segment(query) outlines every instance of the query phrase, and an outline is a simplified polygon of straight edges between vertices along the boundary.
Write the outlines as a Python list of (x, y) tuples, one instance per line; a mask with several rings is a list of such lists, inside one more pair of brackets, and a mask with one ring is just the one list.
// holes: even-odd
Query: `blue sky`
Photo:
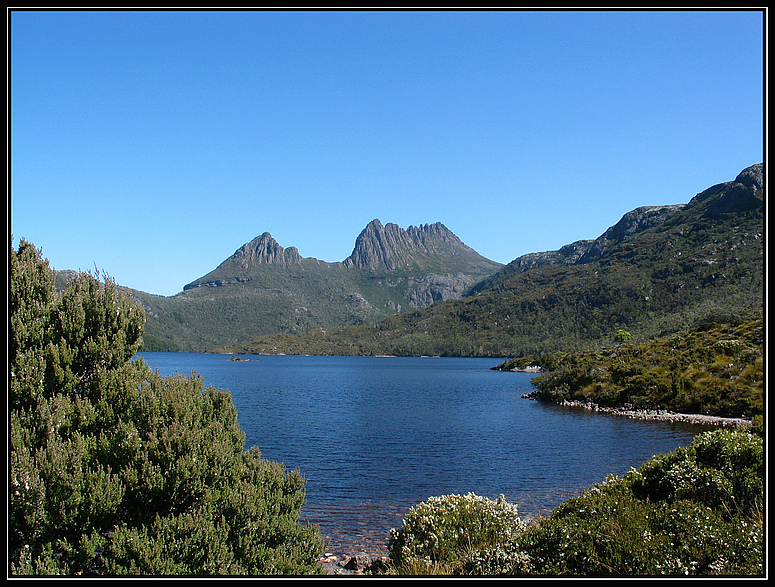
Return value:
[(575, 240), (596, 237), (637, 206), (683, 203), (708, 186), (733, 179), (744, 167), (763, 161), (763, 13), (757, 12), (23, 12), (10, 12), (10, 233), (33, 242), (56, 269), (101, 270), (123, 285), (168, 296), (210, 271), (242, 245), (268, 230), (283, 247), (296, 246), (302, 255), (332, 262), (347, 258), (360, 231), (374, 218), (404, 227), (440, 221), (483, 256), (504, 263), (529, 252), (553, 250)]

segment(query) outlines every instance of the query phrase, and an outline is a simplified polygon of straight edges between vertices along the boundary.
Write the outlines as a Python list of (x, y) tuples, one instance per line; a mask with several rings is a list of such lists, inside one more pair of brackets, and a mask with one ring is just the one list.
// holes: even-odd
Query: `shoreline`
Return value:
[(382, 568), (387, 564), (389, 559), (385, 554), (369, 553), (362, 551), (358, 555), (326, 552), (323, 557), (317, 562), (325, 571), (326, 575), (362, 575), (366, 570), (373, 569)]
[[(637, 409), (625, 406), (615, 407), (605, 407), (594, 403), (575, 400), (565, 400), (561, 402), (542, 402), (531, 394), (523, 394), (523, 398), (547, 404), (581, 409), (634, 419), (670, 422), (678, 422), (699, 425), (730, 427), (750, 427), (752, 423), (751, 419), (723, 417), (700, 414), (686, 414), (657, 409)], [(319, 562), (328, 575), (355, 575), (362, 574), (364, 570), (373, 564), (384, 564), (387, 559), (384, 552), (374, 552), (375, 548), (355, 548), (361, 552), (357, 554), (350, 554), (343, 552), (326, 552)]]
[[(565, 400), (561, 402), (543, 402), (555, 405), (573, 407), (620, 416), (644, 420), (653, 420), (669, 422), (680, 422), (694, 424), (728, 427), (745, 427), (753, 425), (751, 419), (723, 417), (700, 414), (686, 414), (657, 409), (637, 409), (630, 407), (604, 407), (594, 403), (575, 400)], [(523, 398), (541, 402), (530, 394), (524, 394)]]

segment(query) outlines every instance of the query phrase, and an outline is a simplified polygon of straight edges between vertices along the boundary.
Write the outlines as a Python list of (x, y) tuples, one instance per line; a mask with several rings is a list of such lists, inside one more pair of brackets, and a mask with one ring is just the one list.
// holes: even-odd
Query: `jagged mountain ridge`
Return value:
[(320, 262), (315, 259), (306, 259), (302, 257), (296, 247), (283, 248), (268, 231), (240, 247), (232, 256), (222, 262), (216, 269), (204, 276), (184, 286), (183, 291), (189, 290), (200, 287), (218, 287), (230, 284), (244, 283), (254, 280), (250, 276), (250, 271), (261, 265), (271, 265), (282, 268), (300, 266), (306, 261)]
[[(369, 223), (357, 237), (353, 251), (341, 264), (345, 267), (365, 271), (372, 275), (412, 272), (437, 274), (472, 273), (476, 275), (487, 274), (503, 265), (485, 258), (466, 245), (442, 223), (409, 226), (406, 230), (393, 223), (383, 224), (377, 218)], [(311, 257), (302, 257), (296, 247), (283, 248), (268, 231), (239, 248), (212, 272), (184, 286), (184, 291), (196, 287), (225, 285), (231, 278), (235, 282), (248, 281), (246, 274), (258, 265), (269, 264), (285, 267), (307, 263), (332, 266), (337, 263), (327, 263)]]
[(626, 329), (639, 341), (709, 323), (733, 323), (738, 320), (762, 319), (764, 296), (764, 239), (763, 216), (765, 184), (762, 163), (743, 170), (734, 180), (710, 187), (682, 205), (640, 207), (629, 213), (597, 239), (579, 241), (553, 251), (522, 256), (472, 289), (471, 295), (387, 318), (376, 324), (344, 328), (338, 331), (295, 337), (261, 337), (238, 349), (242, 352), (274, 352), (320, 354), (457, 355), (502, 357), (597, 348), (610, 344), (617, 329)]
[(358, 236), (352, 254), (342, 262), (330, 263), (301, 255), (296, 247), (283, 248), (267, 231), (243, 245), (211, 272), (184, 286), (183, 292), (169, 299), (136, 292), (135, 296), (146, 309), (146, 350), (203, 350), (247, 340), (259, 334), (279, 332), (299, 333), (314, 328), (327, 328), (372, 322), (405, 310), (427, 307), (437, 301), (462, 297), (471, 287), (504, 266), (477, 254), (441, 223), (412, 226), (405, 230), (392, 223), (384, 224), (374, 219)]
[(372, 220), (357, 238), (353, 252), (344, 262), (345, 266), (356, 268), (374, 273), (387, 272), (394, 272), (398, 270), (439, 271), (439, 264), (447, 272), (458, 270), (468, 271), (471, 267), (482, 266), (488, 272), (493, 266), (493, 262), (483, 257), (466, 245), (451, 231), (441, 223), (410, 226), (406, 231), (391, 222), (383, 226), (379, 220)]

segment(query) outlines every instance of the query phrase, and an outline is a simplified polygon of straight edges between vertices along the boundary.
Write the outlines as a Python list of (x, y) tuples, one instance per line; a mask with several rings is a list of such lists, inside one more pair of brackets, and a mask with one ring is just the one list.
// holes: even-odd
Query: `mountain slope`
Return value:
[(492, 272), (493, 262), (483, 257), (460, 241), (457, 236), (441, 223), (417, 227), (411, 226), (405, 231), (392, 222), (383, 226), (379, 220), (373, 220), (358, 236), (352, 254), (344, 261), (344, 265), (373, 273), (388, 273), (398, 271), (443, 274), (462, 272), (471, 272), (472, 268), (481, 267), (480, 273)]
[(645, 340), (664, 332), (673, 332), (708, 321), (729, 322), (744, 318), (762, 318), (764, 281), (763, 208), (764, 189), (763, 166), (759, 164), (742, 171), (735, 180), (719, 184), (699, 193), (686, 205), (643, 207), (629, 213), (597, 239), (576, 242), (557, 251), (522, 256), (473, 289), (471, 297), (437, 303), (427, 308), (394, 316), (375, 324), (322, 333), (313, 330), (303, 337), (262, 337), (239, 349), (246, 352), (285, 352), (357, 354), (516, 356), (558, 350), (578, 350), (595, 348), (610, 343), (617, 329), (628, 329), (636, 340)]
[(353, 254), (343, 262), (329, 263), (300, 255), (295, 247), (283, 248), (267, 231), (241, 247), (214, 270), (185, 286), (182, 293), (168, 298), (134, 291), (134, 296), (146, 310), (145, 350), (180, 350), (203, 351), (214, 347), (245, 342), (257, 335), (271, 333), (302, 333), (312, 328), (329, 328), (373, 322), (406, 309), (426, 307), (436, 301), (462, 297), (472, 286), (503, 266), (481, 256), (465, 245), (441, 223), (404, 229), (392, 224), (383, 225), (374, 219), (357, 238)]

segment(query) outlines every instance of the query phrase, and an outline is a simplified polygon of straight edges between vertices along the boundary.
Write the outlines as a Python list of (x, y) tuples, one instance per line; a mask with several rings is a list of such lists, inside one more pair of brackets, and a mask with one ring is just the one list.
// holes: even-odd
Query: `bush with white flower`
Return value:
[(518, 541), (525, 529), (525, 523), (519, 518), (517, 505), (508, 502), (502, 494), (495, 500), (469, 493), (465, 495), (445, 495), (432, 497), (410, 509), (405, 518), (403, 527), (391, 530), (389, 546), (391, 560), (396, 567), (411, 565), (416, 569), (424, 565), (428, 569), (438, 569), (442, 567), (455, 574), (498, 574), (502, 572), (515, 572), (525, 566), (527, 558), (519, 548)]

